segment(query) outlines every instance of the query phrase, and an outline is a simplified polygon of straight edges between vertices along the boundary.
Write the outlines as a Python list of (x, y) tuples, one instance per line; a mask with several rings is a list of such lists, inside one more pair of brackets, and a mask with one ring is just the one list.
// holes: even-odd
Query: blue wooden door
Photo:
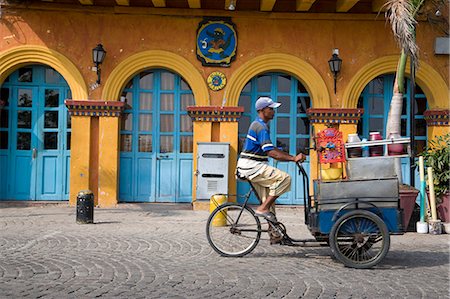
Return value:
[[(368, 139), (369, 132), (377, 131), (384, 135), (393, 92), (394, 75), (383, 75), (372, 80), (365, 88), (359, 100), (358, 107), (364, 108), (364, 113), (361, 121), (358, 125), (358, 134), (363, 137)], [(423, 115), (427, 108), (427, 99), (420, 87), (416, 85), (415, 94), (415, 146), (417, 155), (425, 149), (427, 140), (427, 129), (426, 122)], [(410, 81), (406, 80), (406, 85), (407, 89), (403, 99), (403, 105), (401, 119), (401, 136), (406, 137), (411, 136), (410, 118), (413, 117), (410, 113)], [(403, 182), (408, 185), (410, 181), (410, 162), (408, 158), (402, 158), (402, 166)], [(415, 183), (418, 187), (420, 179), (417, 168), (415, 171)]]
[(1, 182), (0, 193), (0, 199), (21, 200), (68, 200), (70, 149), (70, 118), (63, 100), (70, 97), (70, 90), (64, 79), (52, 68), (37, 65), (22, 68), (10, 75), (2, 85), (1, 98), (3, 106), (1, 110), (0, 143)]
[[(277, 147), (293, 155), (301, 152), (306, 153), (309, 147), (310, 127), (309, 121), (305, 110), (310, 107), (311, 103), (308, 93), (302, 84), (295, 78), (288, 75), (277, 73), (269, 73), (255, 77), (246, 85), (241, 93), (239, 101), (239, 105), (245, 107), (243, 115), (239, 121), (239, 139), (241, 148), (250, 124), (257, 116), (257, 112), (254, 106), (257, 99), (261, 96), (267, 96), (283, 104), (276, 111), (274, 119), (270, 122), (270, 126), (272, 142), (276, 142)], [(270, 158), (272, 165), (290, 174), (291, 178), (291, 191), (282, 195), (277, 201), (278, 204), (300, 205), (304, 203), (302, 178), (298, 175), (298, 171), (295, 164), (287, 162), (277, 162)], [(249, 189), (248, 183), (238, 182), (237, 190), (239, 195), (245, 194)], [(309, 173), (309, 157), (304, 163), (305, 168)], [(253, 197), (252, 203), (258, 202)]]
[(121, 131), (120, 176), (119, 195), (120, 201), (135, 202), (192, 202), (192, 157), (193, 143), (192, 122), (186, 111), (186, 107), (194, 104), (193, 94), (187, 83), (178, 75), (165, 70), (150, 70), (142, 72), (133, 78), (126, 86), (122, 94), (123, 98), (128, 105), (122, 118)]

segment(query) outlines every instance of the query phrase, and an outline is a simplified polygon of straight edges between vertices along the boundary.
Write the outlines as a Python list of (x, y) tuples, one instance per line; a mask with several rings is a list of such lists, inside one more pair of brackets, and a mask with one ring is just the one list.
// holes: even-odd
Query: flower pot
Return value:
[(406, 186), (408, 187), (402, 189), (402, 186), (400, 189), (400, 208), (403, 209), (403, 223), (402, 223), (405, 230), (405, 232), (408, 226), (411, 216), (415, 206), (417, 195), (418, 197), (419, 190), (409, 186)]
[(442, 201), (441, 203), (437, 205), (437, 210), (438, 216), (441, 221), (445, 223), (450, 222), (450, 193), (447, 191), (446, 193), (442, 195), (441, 199)]
[[(450, 192), (448, 191), (442, 195), (440, 199), (441, 201), (440, 203), (436, 203), (436, 210), (438, 218), (444, 223), (449, 223), (450, 221)], [(426, 190), (426, 195), (429, 201), (430, 196), (429, 194), (429, 190)]]

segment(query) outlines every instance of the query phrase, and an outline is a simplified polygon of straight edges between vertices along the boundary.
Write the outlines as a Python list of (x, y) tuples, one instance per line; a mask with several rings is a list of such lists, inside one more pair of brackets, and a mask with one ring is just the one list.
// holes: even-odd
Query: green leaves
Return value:
[[(449, 190), (450, 178), (450, 133), (443, 136), (438, 136), (434, 139), (430, 141), (428, 145), (426, 150), (421, 154), (424, 158), (425, 162), (425, 167), (432, 167), (433, 171), (433, 181), (435, 186), (435, 190), (436, 198), (439, 200), (442, 195)], [(426, 175), (428, 173), (425, 171)]]

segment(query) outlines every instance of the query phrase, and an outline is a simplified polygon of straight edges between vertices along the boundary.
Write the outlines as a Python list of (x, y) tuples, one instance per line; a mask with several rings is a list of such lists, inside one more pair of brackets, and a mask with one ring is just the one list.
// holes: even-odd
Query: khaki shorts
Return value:
[[(262, 170), (261, 168), (258, 175), (257, 175), (249, 180), (255, 188), (259, 196), (263, 202), (266, 200), (268, 195), (273, 196), (279, 196), (289, 191), (290, 191), (291, 179), (289, 175), (285, 172), (273, 167), (268, 165), (264, 165)], [(274, 205), (271, 206), (271, 212), (275, 213)]]

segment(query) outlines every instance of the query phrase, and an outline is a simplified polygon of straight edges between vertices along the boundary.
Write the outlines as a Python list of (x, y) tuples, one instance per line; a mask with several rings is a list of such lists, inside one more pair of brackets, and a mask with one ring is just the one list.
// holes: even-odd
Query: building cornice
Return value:
[(193, 121), (214, 122), (237, 122), (241, 116), (244, 111), (244, 107), (231, 107), (227, 106), (223, 107), (217, 106), (188, 106), (187, 109), (189, 115)]
[(345, 123), (355, 124), (359, 121), (365, 109), (359, 108), (307, 108), (307, 114), (309, 118), (311, 123), (340, 123), (347, 124)]
[(121, 116), (123, 110), (124, 110), (126, 103), (117, 101), (103, 101), (81, 100), (65, 100), (65, 104), (67, 107), (71, 116), (96, 116), (117, 117)]
[(450, 122), (449, 123), (450, 115), (450, 110), (446, 109), (437, 109), (435, 110), (428, 110), (424, 112), (424, 117), (428, 126), (448, 126)]

